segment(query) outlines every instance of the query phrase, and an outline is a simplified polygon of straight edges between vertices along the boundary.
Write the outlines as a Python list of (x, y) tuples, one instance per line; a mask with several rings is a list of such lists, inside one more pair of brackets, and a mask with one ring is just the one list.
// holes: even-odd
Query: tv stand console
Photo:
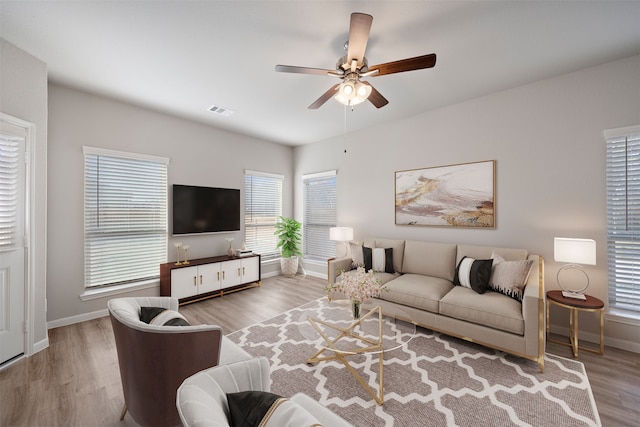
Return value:
[(237, 257), (221, 256), (189, 260), (187, 264), (182, 263), (178, 265), (174, 262), (160, 264), (160, 296), (172, 296), (178, 298), (181, 305), (254, 287), (261, 285), (261, 270), (260, 255), (254, 254), (243, 257)]

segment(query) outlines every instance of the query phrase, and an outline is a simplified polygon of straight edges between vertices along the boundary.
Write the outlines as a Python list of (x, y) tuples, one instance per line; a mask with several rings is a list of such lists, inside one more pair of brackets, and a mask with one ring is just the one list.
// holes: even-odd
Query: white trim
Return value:
[(306, 272), (306, 275), (321, 279), (326, 280), (328, 280), (328, 276), (325, 272), (324, 274), (322, 273), (311, 270)]
[[(605, 346), (612, 347), (640, 354), (640, 343), (621, 339), (604, 336)], [(579, 331), (579, 342), (585, 341), (589, 343), (593, 346), (599, 346), (600, 335), (595, 333)], [(569, 340), (569, 328), (555, 325), (550, 325), (550, 333), (557, 334), (566, 337), (568, 344)]]
[(271, 272), (261, 274), (261, 279), (273, 277), (279, 276), (281, 275), (281, 271), (279, 269)]
[(126, 284), (92, 288), (85, 288), (84, 292), (79, 296), (82, 301), (87, 301), (112, 296), (130, 292), (144, 289), (155, 288), (160, 288), (159, 279), (152, 279), (150, 280)]
[(605, 315), (606, 320), (612, 322), (624, 324), (633, 326), (640, 327), (640, 313), (636, 313), (624, 310), (614, 308), (610, 308), (608, 312)]
[(51, 329), (59, 327), (66, 326), (103, 317), (108, 316), (108, 309), (104, 309), (96, 311), (68, 317), (47, 322), (47, 329)]
[(48, 335), (47, 338), (36, 343), (35, 342), (34, 349), (34, 354), (41, 351), (45, 349), (49, 346), (49, 344)]
[[(34, 340), (35, 318), (35, 270), (34, 249), (36, 245), (36, 238), (33, 228), (36, 214), (35, 207), (36, 170), (34, 166), (36, 157), (36, 129), (35, 124), (0, 112), (0, 121), (4, 121), (12, 125), (25, 129), (25, 155), (27, 160), (25, 174), (25, 228), (24, 232), (27, 237), (25, 251), (26, 258), (25, 275), (26, 288), (25, 292), (24, 321), (26, 326), (24, 336), (24, 354), (28, 357), (36, 352)], [(45, 220), (44, 240), (41, 244), (46, 248), (46, 222)], [(46, 194), (45, 192), (44, 215), (46, 219)], [(44, 259), (37, 261), (46, 264), (46, 250)], [(45, 340), (48, 347), (48, 336)]]
[(262, 172), (245, 169), (244, 173), (245, 175), (258, 176), (272, 178), (277, 179), (284, 180), (284, 175), (265, 172)]
[(83, 146), (83, 154), (88, 155), (86, 154), (92, 155), (118, 157), (122, 158), (139, 160), (146, 161), (151, 161), (161, 163), (167, 165), (171, 162), (169, 158), (136, 153), (125, 152), (106, 149), (91, 147), (87, 146)]
[(332, 170), (328, 171), (309, 174), (302, 175), (302, 179), (304, 180), (318, 178), (333, 176), (337, 176), (337, 170)]
[(631, 136), (640, 135), (640, 125), (636, 125), (632, 126), (606, 130), (603, 132), (605, 139), (609, 139), (627, 136)]

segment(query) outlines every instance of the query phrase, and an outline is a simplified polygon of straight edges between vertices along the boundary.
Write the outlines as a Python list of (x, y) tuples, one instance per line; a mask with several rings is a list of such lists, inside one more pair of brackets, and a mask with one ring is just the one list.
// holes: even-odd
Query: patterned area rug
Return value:
[[(536, 363), (418, 327), (411, 341), (384, 354), (384, 405), (378, 406), (340, 361), (326, 361), (311, 365), (305, 363), (325, 342), (310, 328), (306, 317), (310, 315), (320, 319), (333, 307), (324, 297), (268, 320), (235, 332), (228, 336), (252, 355), (267, 357), (271, 362), (272, 392), (287, 397), (301, 391), (316, 399), (355, 426), (527, 426), (601, 426), (600, 421), (583, 363), (547, 354), (544, 373), (540, 373)], [(350, 356), (351, 364), (374, 389), (378, 390), (378, 357), (370, 355)], [(407, 342), (406, 334), (400, 332), (397, 339)]]

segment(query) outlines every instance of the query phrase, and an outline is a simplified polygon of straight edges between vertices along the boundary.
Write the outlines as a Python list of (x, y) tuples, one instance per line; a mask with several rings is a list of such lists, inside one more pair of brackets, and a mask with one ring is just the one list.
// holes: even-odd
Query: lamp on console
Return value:
[(353, 240), (353, 228), (349, 227), (330, 227), (330, 240), (334, 241), (338, 241), (343, 243), (345, 249), (344, 253), (342, 257), (348, 256), (348, 247), (347, 242)]
[[(592, 239), (566, 238), (556, 238), (554, 240), (554, 260), (558, 262), (564, 262), (568, 263), (561, 267), (557, 274), (557, 280), (558, 284), (563, 291), (562, 293), (564, 297), (575, 298), (585, 300), (584, 291), (589, 287), (589, 277), (583, 269), (581, 264), (592, 265), (596, 265), (596, 242)], [(571, 289), (561, 282), (560, 277), (561, 273), (569, 269), (574, 269), (582, 272), (586, 280), (583, 287), (578, 289)]]

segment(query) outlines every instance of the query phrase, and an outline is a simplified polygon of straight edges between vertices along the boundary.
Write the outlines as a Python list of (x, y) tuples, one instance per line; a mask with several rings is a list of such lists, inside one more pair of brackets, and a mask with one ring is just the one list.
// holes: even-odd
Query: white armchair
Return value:
[[(229, 427), (230, 414), (227, 399), (227, 393), (234, 393), (244, 391), (270, 391), (271, 382), (269, 361), (263, 357), (251, 359), (207, 369), (186, 379), (178, 389), (176, 400), (176, 404), (183, 426)], [(351, 425), (318, 402), (303, 394), (299, 393), (288, 399), (304, 409), (309, 414), (324, 426), (339, 427), (351, 427)]]

